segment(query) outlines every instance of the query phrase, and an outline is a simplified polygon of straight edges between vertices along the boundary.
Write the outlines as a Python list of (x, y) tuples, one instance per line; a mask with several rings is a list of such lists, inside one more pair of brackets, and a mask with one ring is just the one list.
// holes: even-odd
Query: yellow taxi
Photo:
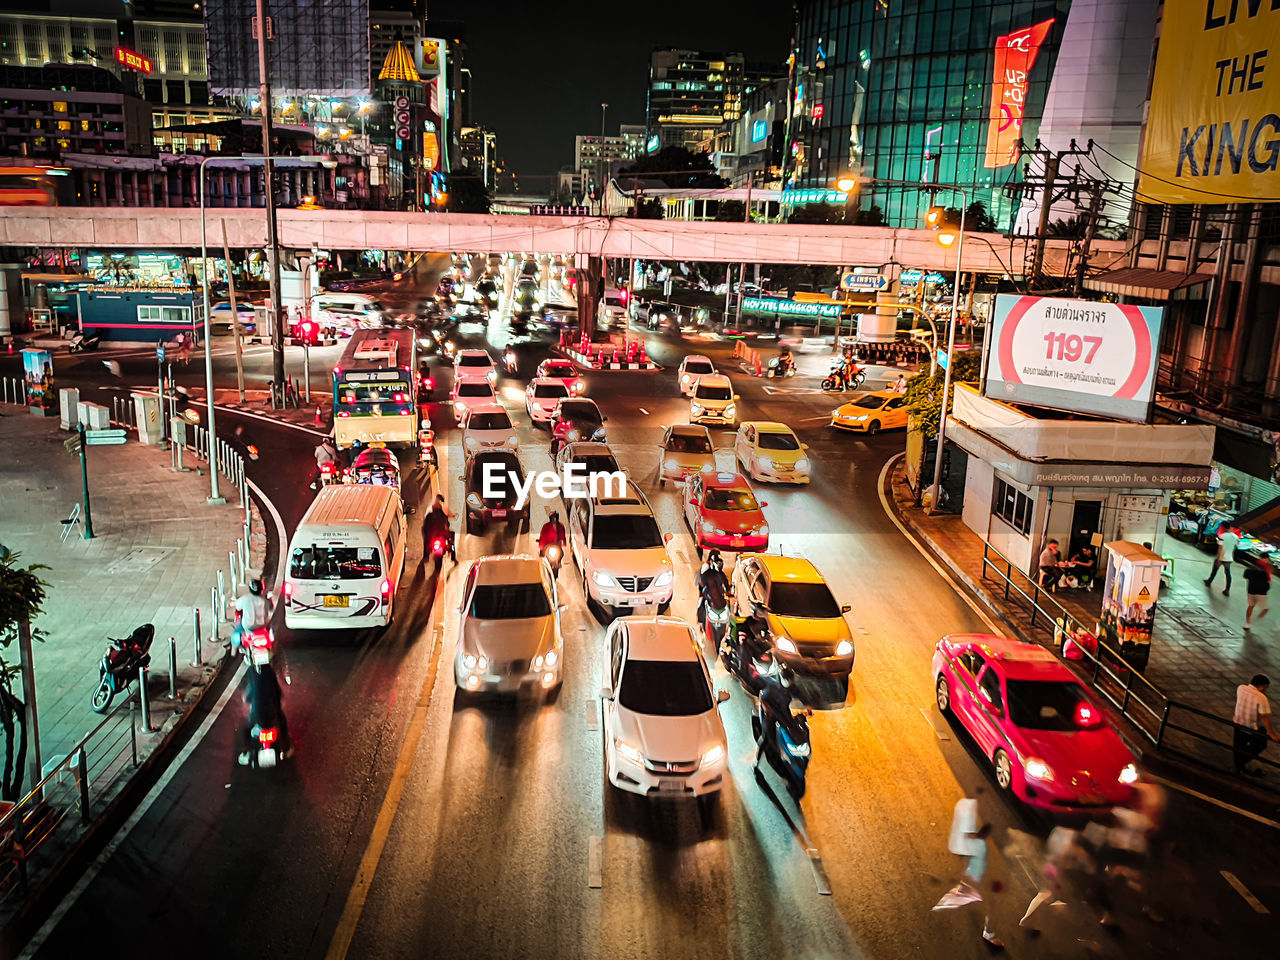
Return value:
[(906, 428), (908, 424), (908, 408), (903, 394), (890, 390), (855, 392), (849, 401), (832, 411), (830, 425), (838, 429), (862, 432), (873, 435), (884, 429)]
[(739, 425), (734, 444), (734, 455), (746, 475), (754, 480), (805, 484), (810, 482), (811, 465), (807, 453), (808, 445), (800, 442), (793, 431), (785, 424), (765, 421), (748, 421)]

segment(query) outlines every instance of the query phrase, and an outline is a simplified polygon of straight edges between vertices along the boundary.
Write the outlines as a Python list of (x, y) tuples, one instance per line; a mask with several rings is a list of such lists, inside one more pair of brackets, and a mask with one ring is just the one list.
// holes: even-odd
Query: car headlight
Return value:
[(786, 747), (788, 753), (796, 757), (806, 757), (810, 755), (811, 751), (811, 747), (809, 743), (798, 744), (787, 742)]
[(725, 416), (734, 416), (736, 412), (736, 407), (732, 403), (724, 408), (723, 412)]
[(806, 458), (800, 458), (795, 463), (795, 469), (800, 472), (808, 472), (810, 468), (810, 461)]
[(1139, 774), (1135, 764), (1129, 762), (1120, 772), (1118, 776), (1119, 782), (1126, 785), (1135, 783), (1139, 778)]
[(1027, 777), (1039, 780), (1053, 780), (1053, 774), (1051, 768), (1043, 760), (1032, 758), (1024, 762), (1024, 771)]
[(455, 413), (460, 414), (466, 409), (466, 404), (460, 401), (455, 401), (453, 405), (455, 410)]
[(620, 738), (615, 738), (615, 747), (619, 755), (623, 758), (636, 765), (643, 765), (643, 757), (639, 749)]
[(475, 438), (469, 437), (464, 440), (464, 446), (469, 450), (474, 450), (478, 446), (478, 442)]
[(667, 569), (658, 575), (653, 582), (653, 585), (659, 587), (663, 587), (672, 583), (673, 579), (673, 572)]
[(769, 528), (767, 523), (762, 523), (753, 531), (757, 534), (763, 536), (768, 536), (769, 532)]
[(514, 435), (507, 438), (507, 444), (513, 447), (518, 446), (518, 438)]
[(795, 654), (799, 652), (795, 644), (790, 638), (784, 636), (777, 638), (776, 644), (778, 649), (784, 652)]
[(559, 655), (559, 651), (553, 648), (545, 655), (544, 664), (549, 668), (553, 667), (558, 663)]
[(466, 500), (467, 505), (477, 510), (482, 509), (482, 501), (477, 493), (471, 493), (467, 495)]
[(690, 375), (684, 374), (681, 378), (681, 384), (687, 384), (690, 380)]
[(576, 381), (573, 385), (573, 392), (580, 394), (584, 392), (585, 388), (584, 383), (580, 381)]
[(757, 461), (760, 466), (767, 469), (771, 469), (774, 467), (774, 463), (772, 459), (767, 457), (758, 457)]
[(848, 640), (842, 640), (837, 644), (836, 651), (836, 656), (846, 656), (852, 654), (854, 649), (852, 643)]
[(695, 416), (699, 416), (705, 412), (703, 406), (697, 403), (693, 403), (691, 406), (691, 415)]
[(496, 381), (497, 375), (495, 370), (491, 369), (486, 373), (486, 379), (492, 383)]
[(716, 529), (710, 521), (702, 521), (700, 525), (703, 532), (710, 534), (716, 532)]
[(597, 586), (604, 587), (611, 587), (616, 586), (616, 582), (612, 576), (602, 571), (597, 570), (592, 572), (591, 579)]
[(719, 744), (715, 744), (709, 748), (702, 754), (700, 762), (702, 766), (708, 766), (716, 764), (722, 761), (725, 755), (725, 751), (723, 746)]

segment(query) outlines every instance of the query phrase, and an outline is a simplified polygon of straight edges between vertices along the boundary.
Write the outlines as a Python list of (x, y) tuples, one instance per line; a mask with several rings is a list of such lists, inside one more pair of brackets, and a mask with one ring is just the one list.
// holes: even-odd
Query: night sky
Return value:
[(786, 58), (792, 23), (792, 4), (786, 0), (739, 0), (734, 4), (703, 0), (581, 3), (564, 0), (541, 4), (493, 4), (459, 0), (428, 0), (428, 19), (459, 20), (467, 25), (468, 62), (473, 76), (472, 121), (497, 131), (500, 154), (521, 180), (522, 190), (545, 191), (558, 168), (573, 163), (574, 136), (600, 132), (601, 102), (608, 102), (606, 133), (616, 136), (619, 123), (644, 124), (650, 50), (657, 47), (743, 52), (749, 61), (780, 62)]

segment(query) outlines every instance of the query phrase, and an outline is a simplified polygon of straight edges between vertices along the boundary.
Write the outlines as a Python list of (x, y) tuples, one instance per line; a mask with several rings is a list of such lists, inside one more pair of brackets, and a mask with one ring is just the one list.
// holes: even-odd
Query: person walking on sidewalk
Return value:
[(1264, 558), (1259, 558), (1256, 563), (1246, 567), (1244, 574), (1247, 586), (1247, 607), (1244, 631), (1251, 630), (1255, 612), (1258, 620), (1264, 618), (1268, 610), (1267, 595), (1269, 591), (1272, 574), (1269, 562)]
[(1218, 537), (1217, 555), (1214, 559), (1210, 575), (1203, 582), (1207, 585), (1211, 585), (1219, 569), (1223, 569), (1225, 577), (1225, 587), (1223, 591), (1223, 596), (1229, 596), (1232, 579), (1232, 564), (1235, 550), (1239, 540), (1238, 532), (1233, 528), (1223, 528)]
[(1269, 740), (1280, 742), (1280, 737), (1273, 731), (1270, 706), (1266, 693), (1270, 683), (1269, 677), (1263, 674), (1256, 674), (1249, 683), (1237, 686), (1237, 696), (1233, 720), (1235, 724), (1234, 739), (1234, 764), (1237, 774), (1263, 775), (1262, 770), (1249, 770), (1248, 763), (1262, 754)]
[[(948, 848), (952, 853), (965, 858), (965, 866), (962, 881), (946, 893), (931, 910), (935, 912), (957, 908), (973, 902), (983, 902), (984, 908), (988, 906), (980, 890), (988, 866), (988, 850), (987, 839), (992, 828), (989, 823), (979, 823), (978, 800), (966, 797), (956, 802), (950, 830)], [(989, 908), (984, 916), (982, 939), (997, 950), (1005, 946), (991, 928), (991, 919)], [(999, 888), (993, 884), (993, 891)]]

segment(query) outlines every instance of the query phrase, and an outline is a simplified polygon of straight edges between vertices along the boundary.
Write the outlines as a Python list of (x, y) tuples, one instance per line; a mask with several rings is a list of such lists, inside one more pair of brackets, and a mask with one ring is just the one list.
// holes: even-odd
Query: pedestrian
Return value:
[(900, 373), (897, 379), (891, 388), (894, 393), (901, 394), (905, 394), (907, 387), (907, 383), (904, 375)]
[(1058, 541), (1050, 538), (1039, 557), (1038, 566), (1040, 573), (1040, 586), (1047, 588), (1055, 587), (1062, 572), (1060, 565), (1061, 558)]
[(1079, 843), (1079, 831), (1060, 825), (1054, 827), (1046, 842), (1046, 857), (1042, 869), (1042, 877), (1037, 890), (1019, 923), (1020, 927), (1028, 927), (1030, 918), (1040, 906), (1047, 902), (1064, 902), (1064, 876), (1070, 867), (1083, 863), (1083, 855)]
[(1225, 576), (1225, 587), (1223, 591), (1223, 596), (1229, 596), (1232, 579), (1232, 564), (1235, 550), (1239, 540), (1239, 535), (1237, 529), (1224, 527), (1217, 537), (1217, 553), (1213, 563), (1210, 575), (1203, 582), (1207, 585), (1211, 585), (1219, 569), (1223, 569)]
[(1234, 764), (1236, 773), (1262, 777), (1264, 771), (1249, 768), (1248, 763), (1262, 754), (1269, 740), (1280, 742), (1272, 727), (1271, 710), (1266, 693), (1270, 683), (1269, 677), (1263, 674), (1256, 674), (1249, 683), (1237, 686), (1237, 696), (1233, 720), (1235, 725), (1234, 736)]
[(1268, 610), (1267, 595), (1269, 591), (1272, 573), (1269, 562), (1264, 558), (1259, 557), (1255, 563), (1246, 567), (1244, 572), (1247, 588), (1247, 606), (1244, 630), (1249, 632), (1256, 611), (1258, 620), (1264, 618)]
[[(987, 906), (980, 889), (988, 866), (988, 839), (992, 825), (979, 822), (977, 799), (965, 797), (955, 803), (950, 831), (948, 847), (951, 852), (966, 859), (962, 881), (950, 890), (931, 908), (934, 912), (957, 908), (973, 902), (982, 902)], [(996, 949), (1004, 948), (1004, 944), (995, 934), (991, 927), (990, 910), (986, 909), (981, 936), (983, 940)]]

